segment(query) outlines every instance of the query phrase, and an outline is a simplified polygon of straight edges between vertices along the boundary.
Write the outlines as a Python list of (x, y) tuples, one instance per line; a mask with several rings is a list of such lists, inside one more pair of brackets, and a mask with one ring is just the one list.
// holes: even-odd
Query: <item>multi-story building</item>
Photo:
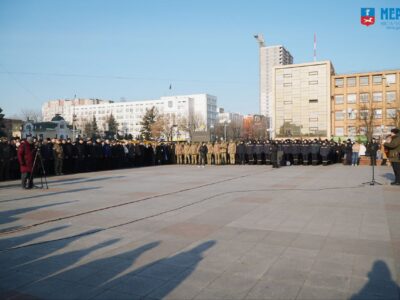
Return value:
[(284, 48), (281, 44), (276, 46), (260, 46), (260, 56), (259, 60), (260, 66), (260, 98), (259, 100), (260, 114), (265, 116), (270, 119), (271, 119), (273, 115), (272, 107), (273, 97), (273, 67), (275, 66), (288, 65), (293, 63), (293, 58), (289, 51)]
[[(67, 100), (58, 100), (63, 108), (64, 113), (59, 113), (67, 120), (74, 120), (73, 115), (76, 115), (73, 124), (78, 130), (82, 131), (86, 123), (91, 122), (95, 116), (99, 131), (104, 132), (108, 130), (107, 126), (110, 115), (113, 115), (119, 125), (118, 128), (120, 134), (131, 134), (135, 137), (140, 134), (141, 125), (140, 124), (147, 109), (156, 108), (158, 113), (163, 115), (172, 126), (177, 127), (178, 123), (184, 123), (193, 130), (201, 131), (205, 131), (216, 122), (217, 116), (217, 97), (206, 94), (197, 94), (193, 95), (169, 96), (154, 100), (119, 102), (115, 102), (103, 101), (98, 103), (79, 105), (66, 104)], [(49, 107), (48, 103), (44, 103), (42, 110), (45, 121), (49, 115), (44, 113)], [(56, 101), (51, 101), (53, 111), (61, 111), (61, 108), (57, 108)], [(181, 130), (180, 136), (187, 136), (187, 134)]]
[(72, 123), (72, 118), (75, 108), (80, 106), (87, 105), (93, 105), (102, 104), (113, 103), (113, 101), (107, 100), (94, 99), (82, 98), (76, 98), (72, 99), (59, 99), (46, 102), (42, 105), (42, 116), (44, 121), (49, 121), (57, 114), (63, 115), (66, 121)]
[(358, 136), (374, 137), (380, 137), (389, 133), (391, 128), (398, 126), (400, 109), (400, 70), (390, 70), (384, 71), (349, 74), (342, 74), (333, 76), (331, 81), (332, 89), (331, 107), (332, 119), (331, 129), (333, 136), (354, 139)]
[(271, 138), (275, 138), (292, 137), (290, 138), (315, 137), (327, 138), (331, 136), (330, 116), (331, 112), (330, 108), (331, 90), (331, 77), (334, 73), (334, 69), (330, 61), (321, 61), (311, 63), (295, 64), (283, 66), (277, 66), (273, 68), (273, 97)]

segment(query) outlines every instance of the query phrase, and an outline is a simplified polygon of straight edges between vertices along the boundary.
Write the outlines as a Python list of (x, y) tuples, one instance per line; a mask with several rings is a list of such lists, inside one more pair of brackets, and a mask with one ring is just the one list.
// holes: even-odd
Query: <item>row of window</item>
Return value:
[[(394, 91), (390, 91), (386, 92), (386, 102), (388, 103), (395, 102), (396, 100), (396, 92)], [(373, 102), (382, 102), (383, 100), (383, 93), (381, 92), (373, 92), (372, 94), (372, 98)], [(362, 103), (368, 103), (370, 100), (370, 93), (360, 93), (359, 96), (359, 102)], [(357, 94), (347, 94), (347, 103), (348, 103), (352, 104), (357, 103)], [(335, 100), (335, 104), (339, 105), (344, 103), (344, 95), (335, 95), (334, 98)]]
[[(310, 82), (309, 80), (309, 85), (318, 85), (318, 80), (311, 80)], [(282, 86), (286, 87), (290, 87), (292, 86), (292, 82), (286, 82), (282, 84), (284, 85)]]
[[(369, 110), (367, 109), (359, 110), (359, 114), (357, 110), (350, 109), (346, 112), (347, 111), (336, 111), (335, 114), (335, 120), (337, 121), (341, 121), (345, 120), (346, 117), (347, 119), (348, 120), (356, 120), (358, 115), (360, 120), (367, 120), (369, 116)], [(393, 108), (389, 108), (391, 109), (386, 109), (386, 117), (387, 119), (391, 119), (395, 118), (397, 113), (397, 109)], [(383, 111), (382, 109), (373, 109), (373, 118), (376, 119), (382, 119), (382, 115)]]
[[(381, 84), (384, 79), (388, 85), (397, 83), (396, 82), (396, 74), (389, 74), (385, 75), (372, 75), (372, 84), (377, 85)], [(346, 83), (347, 87), (353, 87), (357, 86), (357, 77), (347, 77), (346, 79)], [(368, 86), (370, 83), (370, 76), (360, 76), (359, 79), (359, 85), (362, 86)], [(335, 87), (339, 88), (344, 87), (344, 78), (335, 78)]]
[[(347, 136), (365, 135), (367, 132), (367, 127), (363, 126), (358, 127), (354, 126), (348, 126), (347, 129)], [(390, 132), (390, 130), (395, 127), (389, 126), (383, 126), (379, 125), (381, 126), (375, 126), (372, 128), (373, 132), (373, 135), (380, 135), (385, 132)], [(335, 127), (335, 136), (345, 136), (345, 128), (343, 127)]]

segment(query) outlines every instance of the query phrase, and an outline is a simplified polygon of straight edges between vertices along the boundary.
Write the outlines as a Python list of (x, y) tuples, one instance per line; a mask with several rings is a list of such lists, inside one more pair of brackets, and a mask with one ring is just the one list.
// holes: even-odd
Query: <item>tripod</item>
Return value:
[(376, 181), (375, 180), (375, 169), (376, 159), (373, 159), (373, 156), (374, 154), (376, 158), (376, 153), (371, 153), (370, 156), (371, 163), (372, 169), (372, 179), (371, 181), (362, 183), (364, 185), (368, 184), (372, 186), (375, 185), (381, 185), (383, 184)]
[(46, 173), (43, 162), (40, 152), (40, 147), (36, 148), (36, 151), (34, 160), (32, 170), (30, 177), (30, 181), (34, 180), (33, 179), (33, 175), (35, 170), (35, 168), (39, 160), (40, 165), (39, 166), (39, 171), (41, 181), (41, 185), (40, 187), (36, 186), (34, 187), (43, 189), (45, 184), (47, 190), (49, 188), (48, 185)]

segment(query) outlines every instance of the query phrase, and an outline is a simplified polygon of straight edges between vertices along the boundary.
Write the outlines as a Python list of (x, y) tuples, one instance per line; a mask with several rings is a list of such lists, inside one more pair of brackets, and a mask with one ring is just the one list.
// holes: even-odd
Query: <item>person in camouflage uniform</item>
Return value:
[(175, 150), (176, 160), (177, 164), (183, 164), (183, 152), (184, 148), (183, 144), (179, 143), (178, 143), (175, 148)]
[(63, 149), (61, 145), (61, 141), (57, 139), (53, 139), (53, 149), (54, 163), (54, 167), (55, 175), (63, 175), (63, 164), (64, 154)]
[(183, 152), (184, 156), (184, 164), (189, 164), (191, 163), (190, 152), (190, 143), (186, 143), (184, 146)]
[(220, 165), (221, 163), (221, 159), (220, 144), (217, 142), (215, 142), (214, 147), (214, 151), (213, 151), (214, 153), (215, 165)]
[(235, 165), (236, 148), (236, 143), (231, 140), (229, 143), (228, 147), (229, 161), (231, 165)]
[(222, 164), (226, 165), (227, 163), (227, 150), (228, 146), (226, 142), (227, 141), (223, 141), (221, 144), (220, 148), (221, 164)]
[(212, 158), (214, 151), (214, 147), (212, 143), (210, 142), (208, 142), (207, 145), (207, 164), (210, 165), (212, 164)]
[(197, 165), (198, 162), (197, 158), (198, 154), (198, 148), (199, 148), (197, 143), (192, 143), (190, 147), (191, 162), (193, 165)]

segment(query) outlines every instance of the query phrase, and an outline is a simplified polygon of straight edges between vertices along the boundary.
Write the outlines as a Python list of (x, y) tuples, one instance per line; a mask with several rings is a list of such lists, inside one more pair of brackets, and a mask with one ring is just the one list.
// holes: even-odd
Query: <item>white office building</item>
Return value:
[(287, 51), (281, 44), (276, 46), (260, 46), (259, 52), (260, 58), (259, 57), (260, 69), (260, 95), (259, 104), (260, 114), (265, 116), (270, 119), (272, 118), (273, 114), (272, 107), (273, 97), (273, 67), (278, 66), (284, 65), (288, 65), (293, 63), (293, 58), (289, 51)]
[(313, 137), (330, 138), (331, 134), (330, 125), (331, 111), (330, 107), (331, 101), (331, 77), (334, 73), (334, 69), (330, 61), (321, 61), (311, 63), (295, 64), (284, 66), (277, 66), (273, 68), (273, 96), (274, 100), (273, 111), (273, 124), (272, 129), (274, 138), (308, 138)]
[[(75, 120), (74, 124), (78, 130), (83, 130), (85, 124), (92, 121), (95, 116), (99, 130), (103, 132), (108, 130), (107, 125), (108, 118), (112, 114), (119, 125), (118, 130), (121, 135), (130, 134), (135, 137), (140, 134), (141, 125), (140, 124), (147, 109), (151, 109), (153, 106), (157, 109), (158, 113), (164, 115), (169, 122), (171, 126), (184, 123), (198, 131), (205, 131), (217, 121), (217, 97), (206, 94), (189, 95), (168, 96), (155, 100), (132, 101), (122, 102), (101, 101), (91, 104), (81, 104), (72, 100), (62, 100), (50, 101), (43, 104), (42, 111), (44, 120), (51, 119), (50, 114), (58, 113), (63, 116), (66, 121), (72, 123), (73, 119), (73, 115), (75, 115)], [(180, 136), (187, 136), (185, 132), (181, 132)], [(51, 108), (50, 112), (47, 111)]]

